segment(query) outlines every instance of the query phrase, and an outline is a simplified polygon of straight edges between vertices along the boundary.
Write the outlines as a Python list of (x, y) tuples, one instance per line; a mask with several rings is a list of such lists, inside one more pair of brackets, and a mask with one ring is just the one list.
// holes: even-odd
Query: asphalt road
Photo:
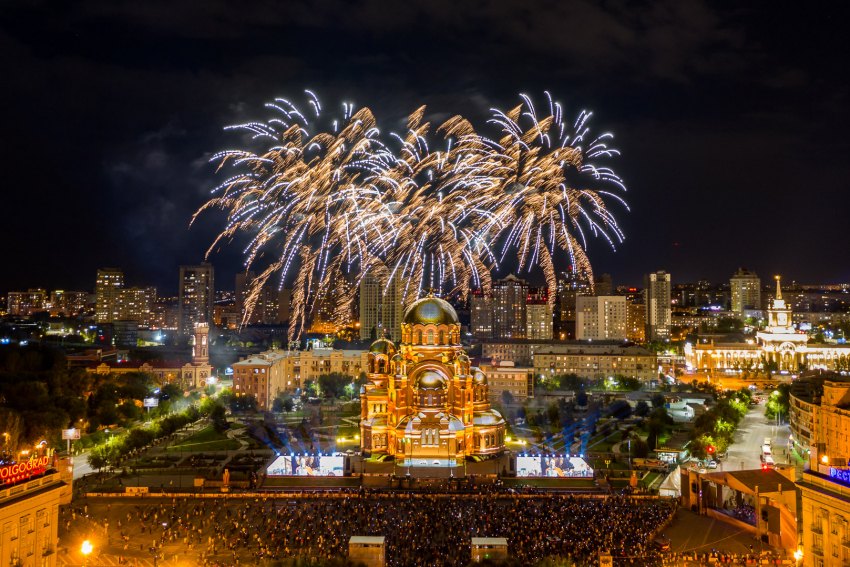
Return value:
[(787, 423), (777, 428), (773, 422), (764, 417), (765, 403), (755, 405), (752, 405), (750, 411), (742, 420), (735, 434), (735, 442), (729, 449), (727, 458), (721, 460), (722, 468), (726, 470), (744, 470), (760, 468), (762, 464), (761, 457), (764, 438), (771, 438), (773, 458), (776, 464), (788, 464), (788, 448), (790, 429)]

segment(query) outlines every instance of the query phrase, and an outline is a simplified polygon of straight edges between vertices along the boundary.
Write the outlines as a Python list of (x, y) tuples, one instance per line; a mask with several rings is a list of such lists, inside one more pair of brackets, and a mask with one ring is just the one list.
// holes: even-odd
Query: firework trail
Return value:
[(575, 172), (579, 183), (610, 183), (624, 191), (622, 181), (608, 168), (593, 166), (589, 160), (618, 154), (607, 146), (608, 133), (589, 142), (588, 113), (583, 112), (570, 129), (564, 122), (562, 108), (549, 99), (549, 115), (539, 119), (530, 99), (524, 96), (524, 104), (507, 113), (495, 111), (491, 122), (501, 127), (504, 135), (498, 142), (478, 135), (468, 121), (457, 115), (438, 128), (444, 139), (429, 146), (429, 123), (423, 123), (424, 106), (410, 116), (405, 135), (392, 134), (383, 142), (371, 112), (345, 103), (343, 117), (322, 131), (321, 103), (309, 90), (310, 112), (302, 113), (294, 104), (281, 98), (268, 105), (277, 115), (266, 123), (253, 122), (230, 127), (247, 131), (255, 141), (269, 143), (262, 153), (245, 150), (228, 150), (215, 155), (213, 161), (234, 167), (238, 172), (213, 190), (213, 198), (192, 218), (209, 207), (228, 210), (227, 224), (207, 253), (239, 232), (247, 232), (252, 238), (244, 250), (246, 270), (262, 257), (269, 266), (250, 285), (243, 322), (247, 321), (263, 287), (274, 277), (279, 287), (293, 281), (290, 341), (297, 337), (329, 293), (336, 293), (336, 320), (346, 323), (361, 277), (371, 271), (386, 288), (394, 281), (402, 285), (404, 306), (414, 302), (426, 288), (464, 297), (473, 286), (490, 291), (492, 270), (514, 249), (521, 270), (539, 264), (551, 289), (555, 289), (556, 247), (569, 253), (571, 265), (590, 271), (585, 231), (605, 237), (611, 244), (624, 238), (604, 200), (608, 196), (625, 203), (613, 192), (570, 185), (566, 176)]
[[(628, 209), (626, 202), (611, 190), (626, 190), (623, 182), (610, 168), (593, 165), (592, 160), (620, 155), (617, 150), (609, 147), (611, 133), (591, 138), (588, 122), (592, 113), (583, 111), (571, 127), (564, 121), (562, 107), (547, 94), (549, 114), (539, 117), (531, 100), (522, 94), (525, 103), (506, 113), (496, 109), (490, 122), (501, 127), (504, 136), (497, 142), (477, 135), (459, 119), (444, 125), (450, 134), (457, 134), (462, 158), (455, 166), (450, 186), (466, 190), (476, 210), (473, 221), (476, 242), (487, 242), (496, 249), (500, 263), (512, 249), (518, 254), (519, 271), (537, 264), (541, 267), (550, 290), (557, 289), (555, 260), (558, 249), (566, 251), (575, 270), (586, 270), (592, 286), (593, 276), (586, 250), (587, 246), (586, 232), (604, 237), (612, 247), (625, 238), (606, 204), (605, 198), (615, 199)], [(550, 302), (555, 302), (556, 294), (549, 293)]]

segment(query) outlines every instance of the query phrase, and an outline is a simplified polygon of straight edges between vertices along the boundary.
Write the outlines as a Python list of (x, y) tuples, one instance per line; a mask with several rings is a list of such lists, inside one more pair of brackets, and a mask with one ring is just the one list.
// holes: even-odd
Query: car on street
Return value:
[(717, 467), (718, 466), (716, 461), (712, 460), (708, 463), (708, 468), (711, 469), (716, 469)]

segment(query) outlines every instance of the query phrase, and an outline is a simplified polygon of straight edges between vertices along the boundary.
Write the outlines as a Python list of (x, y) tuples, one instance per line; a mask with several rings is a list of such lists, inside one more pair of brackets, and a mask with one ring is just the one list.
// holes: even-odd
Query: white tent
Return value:
[(680, 497), (681, 491), (681, 474), (680, 467), (677, 466), (673, 472), (668, 475), (659, 488), (659, 495), (677, 498)]

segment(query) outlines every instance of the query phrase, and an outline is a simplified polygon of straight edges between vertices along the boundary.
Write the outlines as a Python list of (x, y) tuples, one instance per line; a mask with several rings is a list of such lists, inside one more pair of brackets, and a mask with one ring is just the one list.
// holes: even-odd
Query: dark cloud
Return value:
[[(617, 282), (638, 283), (646, 270), (669, 269), (677, 279), (724, 279), (740, 265), (809, 281), (850, 281), (850, 253), (830, 235), (850, 206), (846, 176), (848, 71), (842, 52), (843, 21), (800, 7), (760, 11), (735, 3), (682, 0), (673, 2), (593, 1), (346, 1), (212, 2), (19, 2), (0, 9), (0, 49), (5, 82), (0, 101), (7, 113), (3, 131), (4, 199), (6, 233), (16, 235), (14, 244), (0, 248), (0, 291), (35, 285), (91, 288), (97, 266), (123, 265), (131, 282), (175, 289), (177, 264), (201, 261), (220, 226), (221, 216), (211, 212), (190, 228), (189, 223), (218, 178), (208, 160), (215, 151), (246, 142), (222, 126), (268, 116), (261, 104), (277, 96), (300, 98), (305, 87), (317, 91), (327, 107), (340, 109), (343, 100), (374, 109), (382, 128), (401, 129), (407, 114), (424, 103), (434, 125), (455, 114), (468, 115), (481, 130), (490, 108), (516, 106), (521, 91), (543, 100), (542, 90), (550, 90), (571, 114), (593, 107), (595, 128), (614, 131), (623, 154), (615, 168), (628, 182), (631, 212), (617, 211), (628, 238), (613, 254), (602, 239), (589, 245), (597, 270), (611, 272)], [(221, 287), (228, 287), (240, 261), (238, 244), (213, 251)]]

